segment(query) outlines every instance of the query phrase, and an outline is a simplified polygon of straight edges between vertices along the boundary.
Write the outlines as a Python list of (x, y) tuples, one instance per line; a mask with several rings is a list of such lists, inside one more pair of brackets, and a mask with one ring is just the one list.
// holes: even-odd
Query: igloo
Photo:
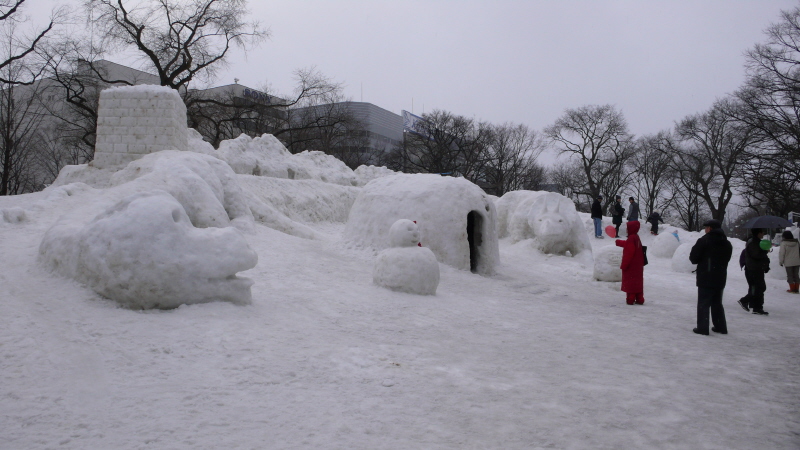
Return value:
[(378, 254), (373, 271), (373, 282), (377, 285), (393, 290), (421, 295), (435, 295), (440, 277), (439, 267), (436, 257), (430, 249), (419, 246), (419, 231), (417, 226), (412, 220), (402, 219), (393, 224), (389, 232), (389, 248), (383, 250)]
[(493, 274), (499, 261), (499, 249), (496, 230), (496, 211), (493, 203), (479, 187), (464, 179), (428, 174), (396, 174), (372, 180), (364, 187), (351, 208), (343, 237), (350, 245), (381, 250), (389, 247), (388, 237), (391, 226), (399, 219), (409, 219), (417, 222), (422, 245), (432, 251), (439, 262), (461, 269), (483, 274)]
[(203, 303), (218, 300), (246, 304), (251, 302), (251, 279), (235, 276), (239, 272), (256, 266), (257, 256), (236, 228), (195, 228), (181, 203), (165, 191), (152, 191), (130, 195), (109, 207), (85, 224), (63, 219), (47, 231), (40, 245), (40, 260), (53, 270), (87, 285), (101, 295), (132, 309), (174, 308), (184, 304)]
[(564, 254), (568, 252), (575, 257), (591, 260), (591, 244), (583, 223), (572, 201), (560, 194), (551, 192), (521, 191), (511, 191), (497, 201), (499, 232), (500, 237), (510, 236), (514, 242), (532, 238), (535, 247), (544, 253), (553, 254)]
[(178, 92), (168, 87), (149, 85), (115, 87), (103, 90), (100, 94), (94, 159), (91, 164), (97, 168), (121, 167), (147, 154), (169, 149), (187, 151), (189, 133), (187, 125), (186, 107)]

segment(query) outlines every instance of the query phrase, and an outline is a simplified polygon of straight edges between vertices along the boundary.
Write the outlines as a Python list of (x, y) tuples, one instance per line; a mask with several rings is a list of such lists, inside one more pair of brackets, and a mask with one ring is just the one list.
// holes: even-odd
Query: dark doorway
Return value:
[(482, 232), (483, 218), (477, 211), (472, 211), (468, 214), (467, 221), (467, 235), (469, 244), (470, 262), (470, 271), (477, 274), (480, 260), (480, 247), (482, 243)]

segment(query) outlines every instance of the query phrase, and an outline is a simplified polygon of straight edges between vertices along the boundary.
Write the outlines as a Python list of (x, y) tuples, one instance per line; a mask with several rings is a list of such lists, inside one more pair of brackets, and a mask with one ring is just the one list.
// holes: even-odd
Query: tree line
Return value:
[[(244, 98), (230, 90), (206, 90), (234, 48), (249, 51), (269, 36), (269, 31), (249, 18), (246, 0), (85, 0), (83, 10), (70, 14), (64, 8), (53, 10), (49, 21), (36, 28), (25, 20), (26, 0), (0, 0), (0, 196), (39, 190), (54, 179), (63, 165), (85, 163), (93, 158), (99, 91), (105, 86), (135, 84), (141, 81), (118, 73), (104, 61), (108, 54), (124, 54), (136, 60), (144, 76), (179, 91), (185, 100), (189, 125), (215, 146), (242, 133), (256, 136), (268, 131), (283, 141), (290, 151), (323, 150), (354, 168), (361, 164), (379, 164), (399, 171), (448, 174), (467, 178), (497, 196), (516, 189), (552, 189), (572, 198), (581, 209), (587, 209), (592, 199), (602, 194), (609, 205), (616, 193), (627, 193), (639, 199), (645, 212), (660, 211), (687, 229), (696, 230), (706, 217), (733, 224), (726, 212), (737, 194), (751, 213), (784, 215), (800, 209), (800, 37), (800, 8), (782, 12), (779, 20), (768, 28), (765, 41), (746, 52), (746, 82), (734, 93), (717, 101), (706, 111), (680, 119), (671, 127), (652, 135), (632, 136), (622, 113), (612, 105), (588, 105), (568, 110), (541, 131), (516, 123), (493, 124), (439, 109), (424, 115), (413, 130), (406, 130), (402, 142), (375, 151), (368, 130), (344, 103), (343, 86), (313, 68), (297, 70), (295, 91), (287, 94), (267, 93), (267, 102)], [(538, 157), (548, 148), (559, 154), (560, 163), (544, 168)]]

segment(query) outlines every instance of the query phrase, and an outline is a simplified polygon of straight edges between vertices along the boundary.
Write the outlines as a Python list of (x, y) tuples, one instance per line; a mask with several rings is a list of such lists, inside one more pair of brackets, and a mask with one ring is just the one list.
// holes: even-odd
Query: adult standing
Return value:
[(779, 253), (779, 264), (785, 267), (787, 274), (787, 281), (790, 286), (788, 292), (797, 294), (800, 293), (800, 246), (791, 231), (788, 230), (783, 232)]
[(602, 239), (602, 209), (601, 202), (603, 197), (598, 195), (594, 202), (591, 206), (591, 218), (593, 219), (595, 232), (595, 238)]
[(764, 294), (766, 290), (765, 273), (769, 272), (769, 262), (768, 251), (761, 248), (760, 243), (764, 236), (764, 231), (759, 229), (753, 229), (751, 238), (747, 241), (745, 249), (745, 275), (748, 285), (748, 294), (738, 301), (741, 307), (747, 311), (751, 309), (754, 314), (765, 315), (769, 313), (763, 310)]
[(644, 303), (643, 292), (643, 282), (644, 254), (638, 232), (641, 224), (637, 221), (632, 221), (627, 223), (628, 237), (626, 240), (616, 240), (615, 244), (620, 247), (623, 247), (623, 254), (620, 267), (622, 270), (622, 281), (621, 290), (626, 292), (626, 303), (629, 305)]
[(629, 213), (627, 219), (629, 222), (632, 221), (638, 221), (639, 217), (639, 205), (635, 200), (633, 197), (629, 197), (630, 208)]
[(724, 335), (728, 333), (722, 299), (727, 277), (727, 267), (732, 254), (732, 247), (721, 227), (721, 223), (717, 220), (712, 219), (707, 221), (703, 224), (706, 234), (699, 239), (692, 248), (689, 257), (690, 261), (697, 265), (696, 276), (696, 285), (698, 289), (697, 316), (697, 327), (693, 329), (694, 334), (709, 335), (709, 309), (713, 326), (710, 330)]
[(615, 196), (615, 202), (613, 206), (612, 215), (612, 222), (615, 226), (616, 230), (615, 237), (619, 237), (620, 233), (619, 232), (623, 217), (626, 209), (621, 206), (621, 197), (618, 195)]

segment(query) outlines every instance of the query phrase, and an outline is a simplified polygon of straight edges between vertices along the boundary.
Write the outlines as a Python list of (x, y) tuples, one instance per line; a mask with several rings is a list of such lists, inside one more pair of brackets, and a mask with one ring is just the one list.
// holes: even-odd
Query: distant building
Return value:
[(361, 125), (355, 133), (361, 133), (366, 140), (360, 151), (375, 153), (384, 152), (402, 144), (403, 140), (403, 118), (399, 115), (389, 111), (371, 103), (363, 102), (346, 101), (333, 104), (326, 104), (293, 109), (292, 113), (298, 117), (307, 117), (309, 113), (320, 112), (327, 112), (333, 105), (343, 111), (348, 113)]

